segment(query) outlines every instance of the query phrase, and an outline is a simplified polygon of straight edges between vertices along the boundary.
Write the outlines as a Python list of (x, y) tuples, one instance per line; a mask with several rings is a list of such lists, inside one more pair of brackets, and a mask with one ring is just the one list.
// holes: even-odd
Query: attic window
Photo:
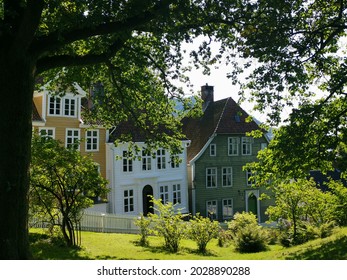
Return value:
[(238, 114), (234, 116), (236, 122), (241, 122), (240, 115), (239, 116)]

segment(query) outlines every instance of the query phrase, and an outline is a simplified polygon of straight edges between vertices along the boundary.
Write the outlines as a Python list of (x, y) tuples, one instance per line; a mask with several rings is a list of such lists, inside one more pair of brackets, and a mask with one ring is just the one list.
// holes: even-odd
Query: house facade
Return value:
[(247, 133), (260, 128), (255, 121), (246, 121), (248, 114), (231, 98), (215, 101), (213, 97), (213, 87), (206, 85), (201, 88), (203, 103), (203, 115), (199, 118), (191, 119), (185, 119), (183, 127), (184, 133), (191, 142), (187, 152), (190, 202), (190, 209), (193, 214), (199, 213), (220, 221), (230, 220), (236, 212), (252, 212), (257, 215), (259, 223), (266, 220), (264, 212), (271, 202), (259, 200), (262, 190), (255, 188), (250, 178), (252, 176), (251, 171), (243, 170), (245, 163), (256, 161), (257, 152), (268, 145), (268, 139), (265, 134), (260, 138), (251, 138)]
[[(111, 134), (109, 143), (107, 143), (107, 175), (111, 188), (108, 199), (108, 213), (138, 216), (142, 213), (146, 215), (153, 212), (153, 205), (151, 201), (151, 195), (156, 199), (161, 199), (163, 203), (172, 202), (183, 214), (189, 211), (188, 199), (187, 160), (187, 147), (191, 141), (186, 140), (182, 140), (182, 153), (176, 156), (176, 161), (167, 149), (159, 149), (150, 155), (146, 150), (146, 145), (143, 137), (135, 134), (133, 129), (118, 126)], [(113, 141), (125, 129), (126, 132), (132, 131), (134, 144), (141, 150), (137, 157), (129, 156), (129, 143), (123, 143), (116, 146)]]
[(64, 96), (57, 96), (53, 95), (48, 91), (44, 89), (34, 93), (33, 102), (33, 118), (32, 120), (33, 130), (37, 132), (61, 141), (67, 147), (75, 145), (82, 155), (90, 154), (100, 170), (101, 175), (106, 179), (106, 143), (108, 140), (108, 132), (103, 126), (91, 126), (83, 122), (82, 114), (83, 106), (86, 100), (87, 93), (76, 85), (77, 94), (70, 92), (65, 93)]

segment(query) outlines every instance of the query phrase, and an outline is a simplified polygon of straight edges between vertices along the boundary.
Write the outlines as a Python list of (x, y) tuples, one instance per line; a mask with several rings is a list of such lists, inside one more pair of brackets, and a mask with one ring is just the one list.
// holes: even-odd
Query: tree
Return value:
[(308, 235), (307, 226), (317, 227), (317, 228), (334, 222), (336, 213), (335, 212), (335, 202), (336, 200), (332, 194), (328, 192), (325, 193), (318, 189), (314, 180), (298, 179), (297, 181), (285, 182), (272, 189), (275, 196), (275, 206), (269, 206), (267, 213), (271, 221), (279, 222), (281, 226), (285, 225), (284, 227), (287, 237), (291, 239), (291, 244), (299, 244), (307, 241)]
[(79, 245), (76, 234), (76, 227), (82, 218), (83, 210), (89, 207), (93, 204), (93, 198), (103, 197), (108, 193), (107, 185), (107, 181), (101, 176), (95, 163), (89, 156), (82, 156), (78, 150), (74, 148), (66, 148), (57, 140), (46, 137), (34, 136), (32, 144), (32, 159), (30, 169), (30, 212), (34, 217), (38, 215), (51, 225), (49, 227), (59, 226), (63, 237), (67, 246), (74, 246)]
[[(0, 147), (0, 221), (2, 228), (0, 235), (0, 259), (29, 259), (27, 221), (28, 203), (27, 199), (29, 182), (28, 173), (30, 160), (31, 134), (32, 100), (35, 83), (48, 84), (53, 91), (61, 94), (75, 82), (86, 89), (98, 81), (104, 83), (106, 96), (100, 110), (93, 110), (95, 118), (111, 125), (131, 117), (134, 122), (144, 125), (145, 131), (153, 138), (157, 137), (157, 130), (150, 129), (149, 122), (158, 123), (158, 119), (169, 120), (163, 123), (170, 125), (172, 104), (170, 100), (174, 97), (180, 97), (182, 93), (174, 84), (171, 79), (185, 79), (183, 74), (181, 41), (190, 41), (195, 37), (201, 35), (216, 36), (231, 42), (235, 37), (230, 30), (242, 17), (235, 11), (239, 1), (226, 0), (222, 1), (197, 0), (191, 1), (165, 0), (120, 0), (116, 1), (96, 0), (87, 1), (67, 0), (58, 1), (54, 0), (0, 0), (0, 84), (3, 108), (0, 113), (1, 124)], [(207, 71), (212, 61), (208, 42), (204, 42), (200, 49), (195, 52), (193, 57), (197, 66), (201, 57), (203, 66)], [(168, 142), (161, 138), (162, 143)]]
[(246, 60), (245, 67), (252, 67), (252, 71), (242, 88), (246, 92), (250, 92), (251, 98), (256, 104), (256, 108), (263, 112), (267, 110), (270, 124), (277, 124), (282, 121), (281, 113), (286, 106), (297, 108), (285, 122), (286, 127), (278, 136), (286, 139), (287, 144), (282, 140), (283, 150), (293, 163), (294, 158), (303, 165), (315, 167), (322, 163), (322, 168), (326, 167), (326, 163), (330, 160), (330, 166), (335, 164), (336, 159), (341, 165), (341, 143), (346, 141), (346, 122), (347, 104), (345, 87), (347, 82), (346, 67), (347, 58), (345, 51), (347, 20), (346, 16), (347, 2), (336, 0), (330, 2), (293, 0), (281, 1), (269, 0), (271, 1), (246, 1), (245, 7), (248, 20), (239, 28), (240, 36), (236, 43), (240, 56)]

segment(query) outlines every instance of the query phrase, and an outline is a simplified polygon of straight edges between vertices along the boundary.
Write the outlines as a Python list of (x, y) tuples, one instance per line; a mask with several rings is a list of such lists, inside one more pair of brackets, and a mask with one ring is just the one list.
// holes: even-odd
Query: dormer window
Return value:
[(57, 116), (76, 117), (77, 115), (77, 98), (75, 97), (62, 97), (50, 96), (49, 99), (49, 109), (48, 111), (50, 116)]

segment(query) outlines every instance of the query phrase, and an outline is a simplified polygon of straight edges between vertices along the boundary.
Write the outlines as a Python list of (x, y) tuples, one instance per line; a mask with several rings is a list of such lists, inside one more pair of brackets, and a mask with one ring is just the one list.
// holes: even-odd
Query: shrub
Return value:
[(188, 237), (196, 242), (198, 246), (198, 249), (199, 253), (206, 253), (206, 247), (209, 241), (218, 236), (218, 234), (220, 227), (218, 222), (216, 221), (212, 221), (207, 217), (202, 217), (199, 213), (190, 220), (190, 223), (188, 233)]
[(232, 240), (232, 236), (230, 230), (225, 230), (221, 229), (219, 232), (218, 237), (218, 246), (221, 247), (228, 247), (230, 244)]
[(153, 231), (156, 235), (164, 237), (165, 247), (169, 252), (178, 252), (179, 248), (180, 241), (186, 236), (187, 230), (187, 223), (182, 220), (188, 215), (182, 214), (179, 209), (176, 212), (174, 205), (170, 202), (164, 205), (160, 200), (152, 199), (154, 207), (157, 213), (154, 214), (150, 213), (149, 216), (153, 224)]
[(147, 246), (149, 245), (148, 236), (150, 235), (151, 231), (150, 227), (151, 221), (151, 220), (143, 216), (145, 215), (141, 214), (141, 216), (136, 219), (135, 218), (134, 224), (140, 228), (140, 235), (141, 237), (139, 243), (142, 246)]
[(245, 212), (241, 213), (235, 213), (234, 220), (228, 223), (228, 227), (231, 231), (235, 248), (238, 251), (242, 253), (251, 253), (263, 251), (267, 250), (267, 235), (265, 231), (262, 227), (258, 225), (256, 217), (253, 213), (248, 213)]

